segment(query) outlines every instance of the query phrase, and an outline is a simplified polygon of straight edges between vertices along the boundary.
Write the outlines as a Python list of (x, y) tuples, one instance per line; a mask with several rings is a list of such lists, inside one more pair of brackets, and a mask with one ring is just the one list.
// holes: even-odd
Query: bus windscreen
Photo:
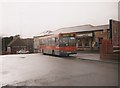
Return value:
[(75, 35), (73, 34), (62, 34), (60, 38), (60, 46), (75, 46), (76, 43), (74, 42), (76, 42), (75, 37)]

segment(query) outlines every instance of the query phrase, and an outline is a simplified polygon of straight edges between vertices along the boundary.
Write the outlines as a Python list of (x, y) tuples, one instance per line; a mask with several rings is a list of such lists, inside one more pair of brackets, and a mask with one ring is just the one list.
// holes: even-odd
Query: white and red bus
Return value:
[(58, 33), (60, 34), (53, 35), (42, 37), (39, 39), (40, 45), (40, 50), (42, 53), (43, 54), (49, 54), (63, 56), (69, 56), (71, 54), (76, 54), (77, 53), (76, 49), (77, 51), (76, 46), (76, 34), (74, 33)]

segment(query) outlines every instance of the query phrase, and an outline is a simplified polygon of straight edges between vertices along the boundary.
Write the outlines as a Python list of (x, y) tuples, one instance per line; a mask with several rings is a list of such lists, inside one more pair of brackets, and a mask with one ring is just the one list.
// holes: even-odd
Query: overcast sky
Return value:
[(2, 10), (1, 8), (2, 16), (2, 28), (1, 26), (2, 31), (0, 34), (1, 35), (5, 36), (9, 36), (19, 34), (23, 37), (32, 37), (46, 30), (54, 30), (65, 27), (76, 26), (87, 24), (97, 25), (101, 25), (108, 24), (109, 20), (109, 19), (113, 18), (112, 19), (118, 20), (118, 2), (13, 2), (6, 2), (8, 1), (1, 3)]

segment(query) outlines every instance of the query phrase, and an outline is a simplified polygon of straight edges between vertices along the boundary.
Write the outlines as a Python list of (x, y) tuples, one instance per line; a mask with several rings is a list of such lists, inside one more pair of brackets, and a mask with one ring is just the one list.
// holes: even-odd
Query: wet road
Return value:
[(117, 86), (118, 84), (118, 66), (117, 64), (107, 63), (98, 62), (94, 62), (83, 60), (75, 59), (75, 57), (58, 57), (46, 55), (36, 54), (24, 54), (22, 55), (8, 55), (0, 56), (0, 64), (1, 62), (0, 66), (2, 66), (2, 70), (0, 72), (0, 76), (2, 76), (2, 80), (0, 82), (4, 85), (16, 85), (39, 86)]

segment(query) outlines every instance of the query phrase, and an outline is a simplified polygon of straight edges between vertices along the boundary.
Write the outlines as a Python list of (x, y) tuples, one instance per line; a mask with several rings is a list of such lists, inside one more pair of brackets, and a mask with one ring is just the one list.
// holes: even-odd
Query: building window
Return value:
[(78, 43), (77, 47), (80, 48), (82, 47), (82, 39), (78, 39)]
[(85, 40), (85, 47), (89, 47), (89, 39), (87, 37)]

